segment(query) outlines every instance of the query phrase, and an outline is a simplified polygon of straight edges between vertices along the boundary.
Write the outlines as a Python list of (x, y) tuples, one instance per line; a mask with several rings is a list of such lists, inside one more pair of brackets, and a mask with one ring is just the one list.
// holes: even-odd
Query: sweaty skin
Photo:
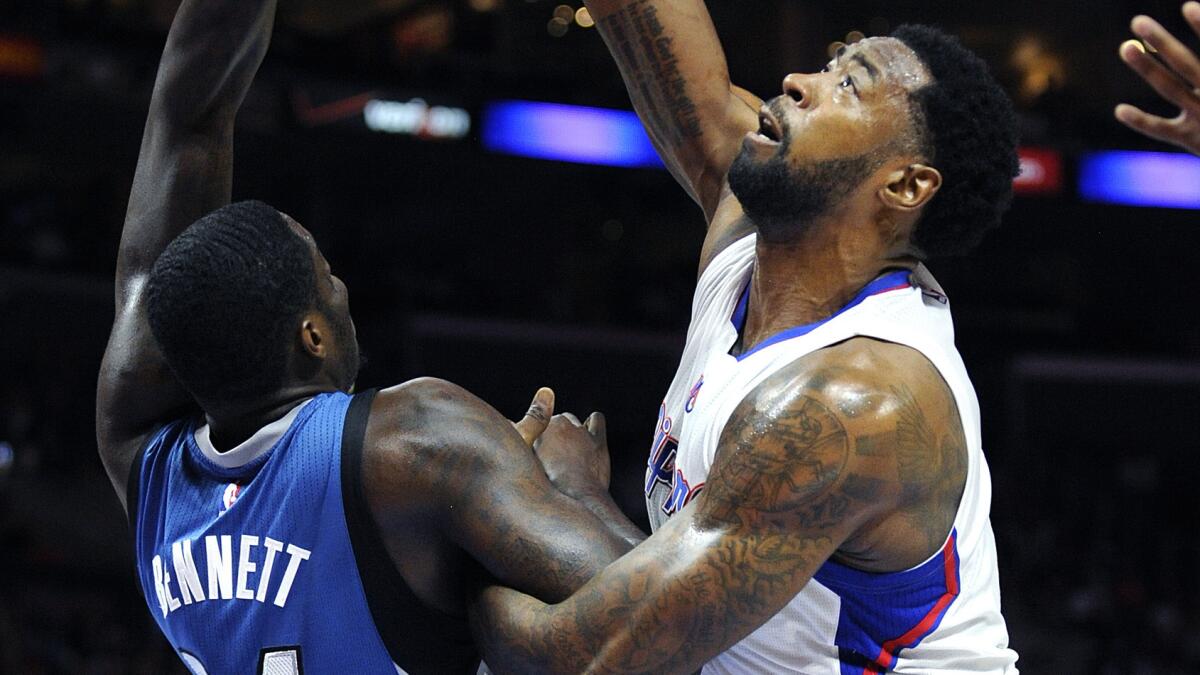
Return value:
[[(910, 347), (857, 337), (802, 357), (758, 385), (737, 407), (724, 428), (704, 490), (654, 534), (561, 603), (549, 605), (499, 585), (484, 590), (472, 611), (472, 626), (491, 666), (497, 672), (614, 673), (691, 673), (761, 625), (792, 599), (828, 559), (869, 572), (898, 572), (923, 562), (945, 544), (967, 479), (967, 444), (953, 394), (931, 362)], [(767, 104), (731, 84), (723, 52), (702, 0), (585, 0), (625, 79), (632, 101), (669, 170), (704, 210), (708, 226), (700, 270), (731, 242), (756, 230), (726, 179), (733, 160), (744, 151), (757, 163), (779, 156), (793, 166), (884, 149), (887, 160), (793, 245), (769, 246), (759, 237), (746, 324), (737, 353), (747, 351), (781, 330), (827, 318), (883, 270), (916, 266), (909, 238), (923, 206), (937, 193), (942, 178), (907, 141), (910, 125), (909, 93), (931, 81), (927, 69), (907, 46), (893, 38), (872, 38), (842, 50), (820, 73), (787, 75), (780, 96)]]
[[(288, 217), (288, 222), (312, 250), (318, 296), (337, 318), (331, 323), (317, 307), (297, 320), (291, 366), (277, 391), (253, 401), (198, 401), (177, 381), (156, 345), (146, 317), (146, 282), (155, 261), (172, 239), (200, 217), (230, 202), (234, 117), (268, 48), (276, 0), (184, 0), (174, 20), (158, 71), (119, 250), (115, 290), (116, 312), (97, 387), (97, 440), (100, 456), (119, 499), (128, 512), (137, 506), (125, 503), (133, 458), (160, 426), (203, 408), (218, 447), (229, 449), (314, 394), (351, 388), (357, 359), (347, 291), (306, 231)], [(393, 562), (412, 589), (429, 606), (463, 618), (466, 612), (462, 588), (482, 570), (497, 579), (548, 599), (561, 599), (630, 547), (580, 502), (554, 489), (528, 444), (550, 423), (553, 392), (539, 392), (529, 413), (516, 427), (486, 404), (460, 388), (440, 380), (419, 379), (382, 391), (374, 399), (366, 433), (362, 478), (370, 508)], [(559, 441), (605, 454), (602, 431), (558, 435)]]

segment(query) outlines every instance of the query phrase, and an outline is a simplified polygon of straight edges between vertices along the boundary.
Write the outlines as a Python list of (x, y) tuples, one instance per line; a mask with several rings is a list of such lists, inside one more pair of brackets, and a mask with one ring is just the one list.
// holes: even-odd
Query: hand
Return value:
[(542, 387), (536, 392), (528, 410), (520, 421), (512, 423), (527, 445), (532, 446), (545, 430), (550, 422), (554, 410), (555, 394), (550, 388)]
[[(1200, 58), (1154, 20), (1146, 16), (1136, 16), (1131, 23), (1131, 29), (1136, 36), (1156, 50), (1162, 62), (1146, 52), (1137, 41), (1129, 40), (1122, 44), (1119, 51), (1120, 57), (1167, 101), (1179, 107), (1180, 111), (1176, 117), (1169, 119), (1149, 114), (1131, 105), (1119, 104), (1114, 112), (1117, 119), (1134, 130), (1152, 138), (1176, 145), (1200, 156)], [(1200, 36), (1200, 2), (1190, 1), (1182, 6), (1182, 15), (1193, 30)]]
[(569, 413), (556, 415), (534, 446), (536, 453), (552, 483), (563, 493), (577, 499), (608, 490), (611, 473), (611, 467), (606, 438), (606, 425), (604, 416), (598, 412), (593, 412), (582, 425), (577, 418)]

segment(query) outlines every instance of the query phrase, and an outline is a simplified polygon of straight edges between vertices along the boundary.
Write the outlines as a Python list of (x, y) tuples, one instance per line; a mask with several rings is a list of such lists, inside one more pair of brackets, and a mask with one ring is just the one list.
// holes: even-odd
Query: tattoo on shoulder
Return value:
[(837, 417), (817, 399), (802, 395), (798, 399), (771, 412), (743, 415), (731, 420), (724, 433), (723, 460), (717, 463), (708, 482), (708, 516), (716, 520), (736, 525), (750, 524), (748, 519), (772, 520), (784, 517), (807, 528), (825, 529), (837, 524), (849, 504), (849, 498), (840, 491), (830, 493), (829, 489), (843, 473), (850, 445), (846, 430)]
[(688, 94), (686, 82), (679, 69), (672, 38), (659, 20), (657, 9), (651, 0), (639, 0), (600, 20), (611, 36), (612, 50), (631, 83), (630, 89), (636, 106), (645, 113), (643, 117), (658, 137), (674, 145), (684, 140), (699, 138), (702, 133), (697, 107)]

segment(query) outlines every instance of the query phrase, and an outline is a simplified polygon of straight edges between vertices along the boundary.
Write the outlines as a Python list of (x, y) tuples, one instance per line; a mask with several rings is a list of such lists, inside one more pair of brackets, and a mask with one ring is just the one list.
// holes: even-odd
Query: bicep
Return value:
[(439, 438), (422, 452), (427, 456), (419, 466), (422, 482), (429, 484), (428, 495), (442, 505), (444, 535), (500, 581), (543, 598), (558, 600), (570, 594), (590, 577), (630, 548), (580, 503), (555, 490), (535, 456), (507, 419), (467, 391), (444, 382), (427, 387), (425, 400), (417, 404), (436, 410), (431, 419), (447, 420), (435, 432)]

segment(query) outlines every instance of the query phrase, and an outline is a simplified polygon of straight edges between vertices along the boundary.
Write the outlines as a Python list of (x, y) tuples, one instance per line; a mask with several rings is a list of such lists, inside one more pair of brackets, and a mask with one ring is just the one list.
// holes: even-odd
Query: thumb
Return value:
[(553, 390), (544, 386), (536, 392), (529, 408), (522, 419), (513, 424), (527, 445), (531, 445), (545, 430), (553, 414), (555, 396)]
[(606, 420), (604, 414), (598, 411), (593, 413), (585, 420), (585, 427), (591, 435), (597, 438), (606, 445)]

